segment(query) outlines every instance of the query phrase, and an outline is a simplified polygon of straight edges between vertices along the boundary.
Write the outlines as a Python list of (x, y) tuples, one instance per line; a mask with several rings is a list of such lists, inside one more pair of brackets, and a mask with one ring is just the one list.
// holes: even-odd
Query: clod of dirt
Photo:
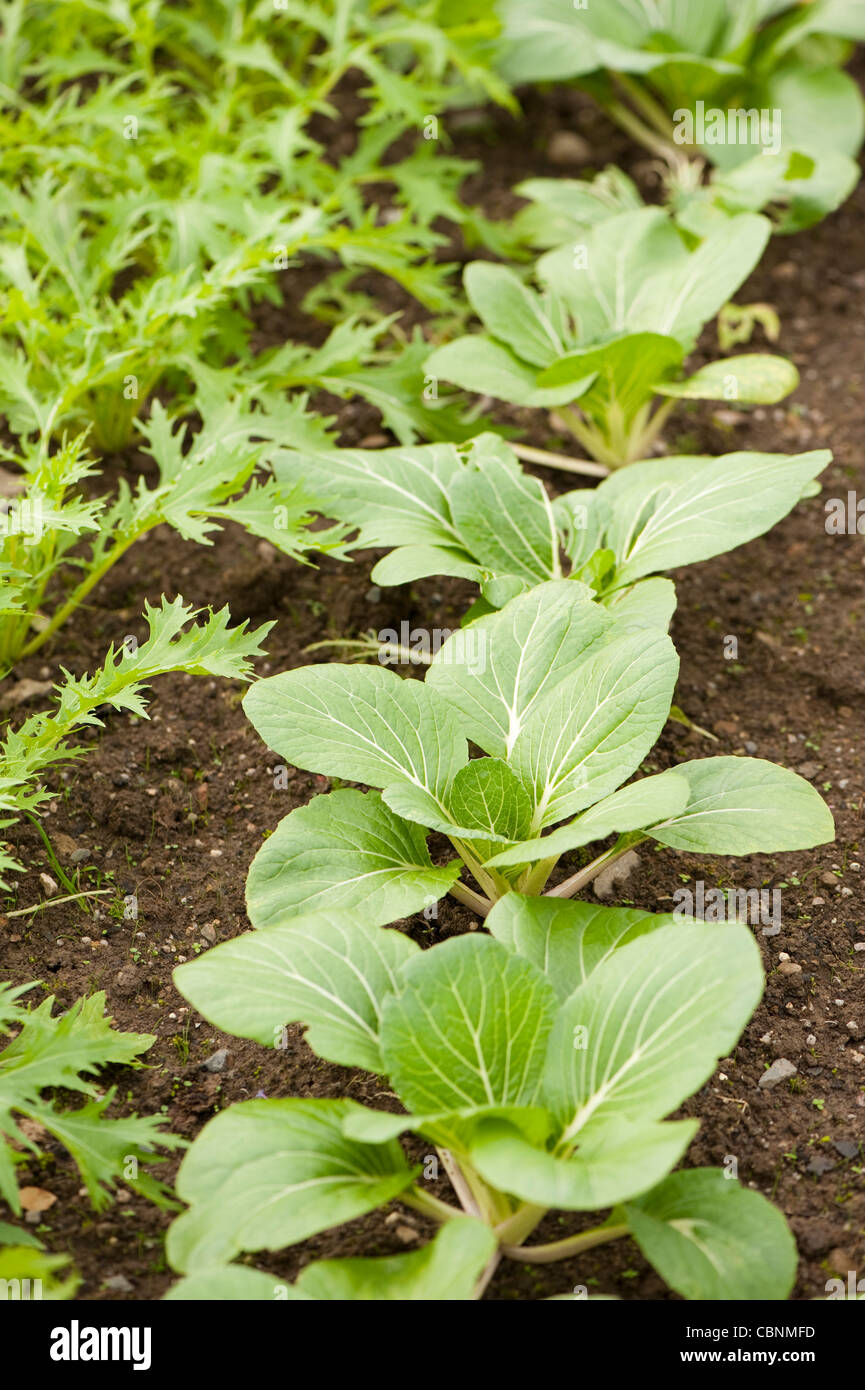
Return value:
[(797, 1066), (784, 1057), (775, 1060), (759, 1079), (758, 1085), (760, 1089), (772, 1089), (781, 1082), (797, 1074)]
[(640, 863), (639, 854), (630, 849), (627, 853), (599, 873), (593, 883), (593, 890), (596, 897), (603, 900), (610, 899), (613, 895), (615, 890), (626, 884)]
[(136, 992), (138, 985), (138, 974), (134, 967), (128, 966), (120, 970), (115, 977), (115, 987), (117, 992), (124, 997), (128, 997)]

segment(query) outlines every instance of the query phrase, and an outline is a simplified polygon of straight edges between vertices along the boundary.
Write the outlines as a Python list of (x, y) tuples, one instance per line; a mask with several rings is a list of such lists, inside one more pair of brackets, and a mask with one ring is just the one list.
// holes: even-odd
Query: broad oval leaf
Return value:
[(777, 355), (767, 354), (746, 354), (709, 363), (681, 382), (660, 382), (653, 387), (656, 393), (670, 397), (729, 401), (733, 405), (740, 403), (776, 403), (794, 391), (799, 383), (799, 373), (791, 361)]
[(666, 913), (652, 913), (637, 909), (603, 907), (589, 902), (564, 900), (545, 896), (527, 896), (511, 891), (498, 900), (485, 921), (493, 936), (514, 952), (530, 960), (547, 976), (561, 1001), (567, 999), (615, 950), (658, 928), (680, 924), (689, 920)]
[(581, 666), (578, 679), (559, 683), (533, 705), (513, 745), (510, 762), (524, 784), (533, 789), (535, 806), (534, 827), (539, 829), (583, 809), (612, 792), (634, 772), (659, 735), (667, 719), (678, 670), (678, 658), (667, 634), (648, 630), (613, 637)]
[(720, 1169), (698, 1169), (672, 1173), (657, 1188), (624, 1208), (628, 1224), (643, 1253), (670, 1286), (687, 1299), (703, 1301), (784, 1300), (790, 1295), (795, 1279), (797, 1260), (795, 1243), (783, 1215), (759, 1193), (744, 1188)]
[(383, 1013), (382, 1050), (390, 1081), (408, 1110), (416, 1114), (488, 1105), (533, 1106), (538, 1092), (555, 1005), (555, 995), (546, 978), (528, 961), (516, 957), (492, 938), (466, 937), (450, 939), (411, 961), (402, 971), (403, 991), (386, 1002)]
[(253, 927), (270, 928), (286, 924), (311, 913), (363, 909), (367, 923), (380, 926), (411, 914), (443, 896), (458, 877), (461, 865), (458, 859), (436, 868), (429, 857), (424, 830), (395, 814), (375, 792), (367, 793), (346, 789), (319, 796), (285, 817), (255, 855), (246, 883), (246, 909)]
[(392, 1199), (412, 1182), (416, 1172), (408, 1166), (398, 1143), (364, 1144), (346, 1138), (341, 1125), (353, 1103), (348, 1100), (254, 1100), (233, 1105), (208, 1122), (185, 1157), (177, 1177), (177, 1194), (191, 1206), (170, 1227), (166, 1249), (173, 1268), (185, 1272), (226, 1263), (242, 1251), (276, 1250), (360, 1215)]
[(501, 852), (488, 861), (491, 867), (501, 867), (559, 855), (615, 833), (621, 833), (650, 826), (685, 809), (690, 793), (688, 781), (672, 769), (642, 779), (618, 790), (599, 801), (574, 820), (545, 836), (525, 840), (517, 846)]
[(223, 1032), (277, 1046), (284, 1024), (297, 1021), (307, 1026), (306, 1043), (320, 1056), (335, 1063), (381, 1073), (383, 1066), (379, 1043), (381, 1011), (385, 998), (399, 989), (399, 970), (420, 949), (400, 931), (371, 926), (343, 914), (304, 917), (294, 925), (250, 933), (218, 946), (174, 971), (175, 985), (199, 1013)]
[(448, 809), (456, 825), (469, 828), (491, 839), (501, 838), (507, 841), (518, 840), (528, 833), (532, 814), (532, 805), (529, 795), (507, 763), (497, 758), (484, 758), (471, 761), (456, 775), (448, 796)]
[(389, 669), (336, 663), (299, 668), (257, 681), (243, 699), (245, 712), (267, 745), (296, 766), (306, 770), (381, 787), (404, 781), (435, 794), (444, 791), (456, 771), (467, 761), (467, 748), (454, 715), (425, 683), (402, 679)]
[(678, 850), (730, 855), (770, 853), (807, 848), (833, 840), (835, 829), (831, 811), (815, 788), (800, 775), (766, 760), (731, 756), (695, 760), (677, 765), (674, 772), (687, 779), (691, 791), (688, 804), (682, 813), (646, 831), (653, 838)]
[(477, 334), (459, 338), (434, 350), (424, 365), (426, 373), (452, 383), (466, 390), (522, 405), (543, 408), (572, 403), (590, 383), (591, 379), (555, 388), (540, 388), (537, 383), (538, 369), (525, 363), (505, 345), (483, 335)]
[(539, 1206), (569, 1210), (595, 1210), (628, 1200), (662, 1179), (681, 1158), (699, 1128), (696, 1119), (671, 1122), (637, 1121), (611, 1117), (590, 1123), (581, 1133), (576, 1153), (564, 1158), (530, 1143), (524, 1136), (503, 1121), (485, 1121), (479, 1125), (470, 1147), (470, 1158), (483, 1178), (501, 1190)]
[(589, 648), (611, 629), (612, 619), (593, 601), (589, 589), (565, 579), (541, 584), (510, 602), (504, 610), (479, 619), (450, 637), (435, 655), (424, 683), (436, 691), (457, 711), (463, 733), (492, 756), (507, 757), (524, 725), (546, 692), (576, 672)]
[(729, 1053), (762, 995), (763, 977), (759, 951), (748, 928), (734, 922), (720, 927), (687, 923), (665, 926), (615, 951), (562, 1006), (551, 1035), (541, 1101), (557, 1115), (565, 1141), (576, 1142), (581, 1131), (595, 1118), (611, 1116), (634, 1120), (657, 1120), (668, 1114), (709, 1077), (719, 1057)]
[(540, 297), (527, 288), (513, 272), (505, 266), (478, 261), (468, 265), (464, 273), (464, 285), (469, 301), (492, 337), (507, 345), (523, 360), (538, 368), (545, 368), (563, 354), (564, 346)]
[(641, 461), (603, 481), (597, 491), (613, 515), (604, 542), (615, 550), (617, 564), (616, 583), (621, 586), (660, 570), (709, 558), (763, 534), (792, 510), (807, 484), (831, 461), (830, 451), (819, 450), (799, 455), (736, 453), (719, 458), (687, 457)]

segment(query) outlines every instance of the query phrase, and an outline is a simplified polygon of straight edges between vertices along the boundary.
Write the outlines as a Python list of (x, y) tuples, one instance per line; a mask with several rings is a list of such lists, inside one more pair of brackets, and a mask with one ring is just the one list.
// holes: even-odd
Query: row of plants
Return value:
[[(52, 36), (59, 6), (8, 0), (0, 58), (5, 95), (1, 245), (0, 388), (12, 482), (3, 537), (2, 670), (46, 647), (132, 545), (160, 523), (201, 545), (231, 521), (298, 560), (384, 547), (372, 578), (384, 586), (445, 574), (475, 583), (478, 597), (420, 680), (371, 665), (326, 662), (253, 682), (243, 706), (263, 741), (289, 763), (340, 783), (283, 819), (252, 862), (246, 892), (253, 932), (177, 969), (177, 988), (214, 1027), (270, 1046), (296, 1021), (319, 1057), (386, 1077), (401, 1113), (339, 1100), (262, 1099), (234, 1105), (207, 1124), (181, 1165), (176, 1194), (187, 1205), (168, 1235), (176, 1298), (440, 1299), (481, 1297), (502, 1259), (546, 1263), (630, 1235), (673, 1290), (690, 1299), (787, 1298), (795, 1276), (795, 1247), (782, 1215), (764, 1198), (713, 1169), (679, 1169), (697, 1122), (668, 1119), (734, 1047), (763, 991), (759, 952), (748, 928), (570, 900), (638, 843), (725, 856), (804, 849), (833, 839), (832, 815), (810, 782), (761, 758), (702, 758), (654, 773), (646, 765), (674, 706), (678, 659), (668, 633), (676, 592), (662, 571), (715, 556), (765, 532), (816, 489), (828, 452), (648, 458), (678, 400), (778, 403), (798, 384), (787, 358), (752, 352), (686, 368), (703, 328), (720, 313), (722, 353), (767, 321), (763, 306), (728, 307), (773, 234), (807, 227), (851, 191), (862, 104), (841, 66), (857, 33), (853, 5), (755, 6), (746, 23), (726, 4), (651, 7), (664, 18), (641, 32), (630, 15), (507, 3), (501, 24), (485, 5), (389, 4), (64, 4), (73, 44), (60, 55)], [(663, 110), (704, 98), (735, 111), (757, 70), (767, 104), (815, 98), (807, 142), (783, 105), (783, 148), (730, 162), (705, 181), (699, 152), (668, 140), (666, 204), (648, 208), (622, 171), (518, 185), (530, 204), (508, 222), (492, 222), (459, 198), (469, 166), (443, 148), (446, 110), (490, 99), (518, 114), (515, 83), (573, 77), (658, 154)], [(111, 1120), (84, 1073), (138, 1056), (153, 1039), (108, 1029), (99, 995), (54, 1019), (51, 999), (29, 1013), (8, 990), (2, 1022), (16, 1034), (0, 1056), (1, 1193), (20, 1213), (13, 1167), (35, 1149), (14, 1117), (36, 1121), (69, 1150), (99, 1205), (131, 1153), (144, 1195), (169, 1200), (145, 1166), (179, 1142), (150, 1119)], [(60, 674), (55, 708), (7, 729), (0, 750), (1, 824), (38, 816), (51, 768), (83, 751), (73, 736), (109, 706), (142, 716), (147, 683), (167, 670), (248, 680), (267, 633), (162, 596), (141, 645), (113, 645), (95, 675)], [(404, 1202), (442, 1227), (425, 1249), (396, 1257), (316, 1262), (290, 1287), (247, 1262), (394, 1201)], [(557, 416), (590, 458), (526, 447), (464, 398), (438, 399), (437, 383)], [(345, 449), (309, 393), (322, 390), (375, 404), (397, 448)], [(254, 345), (260, 306), (285, 308), (299, 268), (317, 269), (303, 309), (321, 325), (321, 344)], [(473, 910), (485, 930), (423, 949), (392, 925), (449, 894)], [(2, 1269), (43, 1270), (58, 1298), (75, 1290), (58, 1261), (0, 1226)], [(374, 271), (422, 305), (429, 322), (410, 339), (357, 279)], [(363, 109), (353, 153), (334, 161), (320, 131), (339, 119), (336, 89), (358, 83)], [(520, 461), (549, 461), (604, 481), (554, 498)], [(549, 1211), (608, 1214), (560, 1241), (529, 1243)], [(445, 1202), (399, 1142), (405, 1132), (442, 1165), (454, 1198)], [(486, 257), (467, 265), (460, 290), (440, 216)], [(65, 1110), (40, 1095), (52, 1086), (90, 1093), (84, 1109)], [(814, 121), (838, 121), (838, 150), (814, 149)], [(454, 857), (434, 863), (428, 835), (446, 836)], [(383, 655), (374, 637), (346, 644), (361, 659)]]

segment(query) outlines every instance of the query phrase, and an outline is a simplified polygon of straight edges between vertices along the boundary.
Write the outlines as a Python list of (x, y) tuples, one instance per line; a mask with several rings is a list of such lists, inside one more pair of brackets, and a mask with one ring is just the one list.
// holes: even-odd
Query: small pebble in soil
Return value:
[(815, 1034), (809, 1034), (806, 1038), (806, 1046), (815, 1046), (817, 1040)]
[(797, 1074), (797, 1067), (787, 1058), (777, 1058), (759, 1079), (758, 1086), (762, 1089), (772, 1089), (781, 1082), (788, 1079)]
[(855, 1141), (843, 1140), (841, 1141), (833, 1141), (833, 1147), (844, 1159), (852, 1159), (857, 1157), (859, 1152), (859, 1144)]
[(619, 859), (612, 863), (598, 874), (593, 883), (593, 892), (598, 899), (605, 900), (612, 897), (615, 889), (620, 888), (628, 882), (634, 872), (640, 866), (640, 857), (635, 851), (629, 850)]
[(547, 157), (550, 162), (559, 166), (569, 166), (585, 164), (592, 156), (592, 146), (582, 137), (575, 132), (567, 130), (557, 130), (552, 136), (547, 147)]
[(364, 601), (371, 605), (376, 605), (381, 602), (382, 594), (381, 588), (373, 584), (367, 591), (364, 596)]
[(797, 974), (802, 972), (802, 968), (800, 964), (787, 960), (780, 963), (778, 967), (778, 973), (786, 976)]
[(201, 1069), (214, 1073), (222, 1072), (225, 1068), (228, 1054), (227, 1049), (223, 1048), (213, 1053), (210, 1057), (200, 1064)]
[(836, 1166), (835, 1161), (823, 1154), (816, 1154), (810, 1161), (807, 1167), (807, 1171), (811, 1174), (819, 1177), (833, 1170)]
[(134, 1291), (134, 1285), (123, 1273), (110, 1276), (104, 1280), (103, 1287), (109, 1291), (119, 1293), (130, 1293)]

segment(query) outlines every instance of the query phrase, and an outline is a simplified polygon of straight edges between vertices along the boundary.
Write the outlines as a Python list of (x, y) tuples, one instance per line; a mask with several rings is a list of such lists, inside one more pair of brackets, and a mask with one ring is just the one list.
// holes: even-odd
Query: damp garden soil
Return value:
[[(682, 1110), (702, 1123), (686, 1162), (693, 1165), (737, 1163), (739, 1178), (777, 1203), (791, 1222), (801, 1256), (794, 1300), (824, 1296), (827, 1278), (865, 1267), (865, 852), (862, 815), (865, 804), (865, 546), (861, 537), (828, 535), (824, 499), (865, 492), (861, 439), (865, 412), (865, 182), (845, 207), (814, 230), (773, 241), (737, 302), (772, 301), (782, 317), (781, 347), (800, 366), (802, 385), (786, 406), (733, 413), (700, 403), (677, 413), (663, 439), (666, 452), (786, 451), (831, 447), (836, 459), (822, 477), (823, 495), (803, 503), (765, 538), (680, 574), (673, 634), (683, 668), (676, 703), (717, 740), (670, 722), (646, 768), (657, 771), (687, 757), (748, 752), (798, 770), (823, 791), (837, 819), (837, 843), (804, 853), (733, 860), (646, 850), (615, 901), (666, 911), (680, 886), (781, 888), (784, 926), (774, 937), (755, 927), (768, 978), (765, 996), (738, 1047)], [(329, 786), (327, 779), (294, 770), (273, 785), (278, 758), (264, 747), (242, 713), (240, 684), (177, 676), (155, 682), (147, 721), (109, 713), (86, 758), (49, 781), (56, 792), (43, 822), (62, 864), (85, 887), (106, 886), (137, 897), (138, 920), (86, 916), (72, 903), (0, 921), (4, 980), (44, 982), (31, 999), (53, 993), (64, 1008), (79, 995), (104, 988), (117, 1027), (157, 1035), (142, 1067), (110, 1069), (103, 1080), (119, 1087), (112, 1113), (161, 1114), (170, 1128), (191, 1140), (220, 1108), (255, 1095), (348, 1097), (375, 1107), (398, 1108), (386, 1082), (318, 1060), (293, 1026), (280, 1050), (219, 1034), (190, 1010), (171, 982), (174, 965), (249, 929), (242, 898), (246, 871), (257, 849), (283, 816)], [(382, 592), (369, 583), (372, 555), (305, 568), (228, 527), (212, 548), (194, 547), (163, 526), (128, 554), (51, 648), (21, 665), (17, 677), (50, 680), (59, 662), (78, 673), (98, 665), (108, 644), (142, 632), (142, 603), (166, 590), (198, 605), (229, 603), (234, 621), (277, 619), (259, 675), (329, 657), (304, 653), (309, 644), (393, 626), (455, 628), (473, 595), (461, 581), (433, 580)], [(21, 1170), (21, 1180), (47, 1187), (58, 1199), (34, 1229), (51, 1251), (70, 1253), (82, 1278), (78, 1298), (154, 1300), (172, 1284), (162, 1245), (170, 1217), (131, 1193), (95, 1214), (67, 1155), (49, 1142), (46, 1158)], [(578, 130), (592, 146), (592, 168), (617, 161), (653, 196), (653, 168), (576, 93), (559, 89), (528, 101), (525, 122), (485, 109), (454, 122), (454, 153), (483, 161), (465, 190), (491, 216), (505, 216), (518, 205), (510, 187), (528, 174), (584, 174), (551, 164), (545, 155), (556, 129)], [(485, 1295), (489, 1300), (540, 1299), (584, 1284), (593, 1292), (640, 1300), (674, 1297), (628, 1241), (551, 1266), (502, 1264)], [(288, 1281), (312, 1258), (403, 1253), (430, 1235), (424, 1218), (396, 1204), (254, 1263)], [(322, 327), (296, 308), (317, 271), (288, 272), (286, 309), (262, 308), (254, 343), (319, 339)], [(342, 444), (376, 447), (392, 443), (373, 407), (321, 397), (316, 406), (337, 417)], [(50, 870), (38, 832), (29, 823), (12, 835), (27, 867), (5, 907), (29, 906), (43, 897), (38, 873)], [(425, 945), (481, 926), (466, 909), (446, 898), (435, 921), (414, 918), (396, 925)], [(564, 447), (545, 415), (496, 406), (492, 413), (536, 446)], [(364, 276), (386, 313), (401, 309), (407, 323), (424, 317), (391, 282)], [(549, 1242), (591, 1223), (591, 1214), (548, 1217), (535, 1238)], [(769, 1091), (757, 1088), (767, 1064), (782, 1056), (796, 1064), (797, 1076)], [(537, 470), (554, 492), (581, 484), (563, 473)], [(345, 143), (353, 118), (351, 90), (333, 144)], [(135, 472), (148, 461), (132, 452), (113, 465)], [(222, 1047), (228, 1052), (221, 1072), (202, 1066)], [(442, 259), (471, 259), (453, 239)], [(724, 657), (729, 635), (739, 642), (735, 660)]]

